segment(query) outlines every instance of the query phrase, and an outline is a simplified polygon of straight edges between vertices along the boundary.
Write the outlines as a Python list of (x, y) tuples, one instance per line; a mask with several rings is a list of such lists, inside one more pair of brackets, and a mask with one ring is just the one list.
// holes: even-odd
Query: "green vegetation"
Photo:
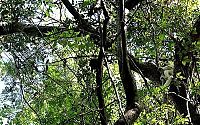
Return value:
[(5, 0), (0, 2), (0, 50), (1, 54), (0, 65), (0, 74), (2, 83), (6, 85), (1, 94), (0, 99), (1, 103), (0, 108), (0, 124), (4, 124), (2, 120), (6, 118), (9, 125), (97, 125), (133, 125), (172, 125), (189, 124), (198, 125), (200, 122), (200, 56), (200, 1), (195, 0), (125, 0), (124, 4), (122, 0), (102, 0), (97, 1), (93, 0), (76, 1), (60, 0)]

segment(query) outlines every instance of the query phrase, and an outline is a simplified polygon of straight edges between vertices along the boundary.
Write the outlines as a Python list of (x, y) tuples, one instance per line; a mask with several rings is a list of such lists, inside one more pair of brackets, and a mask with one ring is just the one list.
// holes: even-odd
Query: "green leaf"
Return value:
[(158, 39), (159, 37), (159, 41), (164, 41), (165, 39), (165, 34), (159, 34)]

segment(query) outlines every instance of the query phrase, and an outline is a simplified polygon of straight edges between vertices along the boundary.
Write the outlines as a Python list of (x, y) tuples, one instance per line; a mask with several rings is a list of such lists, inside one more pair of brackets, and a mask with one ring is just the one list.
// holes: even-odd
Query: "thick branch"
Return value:
[(102, 125), (107, 125), (105, 112), (104, 107), (105, 109), (104, 97), (103, 99), (102, 85), (103, 69), (103, 50), (101, 49), (99, 53), (97, 65), (98, 65), (96, 71), (96, 76), (97, 90), (97, 94), (99, 105), (100, 118), (101, 122)]
[(119, 125), (132, 124), (138, 117), (140, 113), (140, 109), (138, 104), (137, 106), (137, 103), (138, 99), (136, 82), (131, 72), (128, 59), (127, 50), (126, 40), (124, 26), (125, 26), (124, 21), (124, 15), (123, 0), (118, 0), (119, 7), (118, 12), (119, 21), (118, 22), (119, 27), (118, 28), (118, 32), (120, 32), (118, 41), (118, 45), (119, 59), (118, 61), (120, 74), (123, 86), (125, 91), (126, 99), (126, 108), (125, 115), (119, 119), (118, 120), (115, 124), (115, 125)]
[(106, 33), (107, 28), (107, 24), (109, 19), (108, 20), (107, 16), (108, 18), (107, 11), (104, 7), (104, 4), (102, 0), (101, 2), (101, 7), (102, 5), (104, 9), (103, 10), (105, 18), (103, 27), (102, 36), (100, 47), (100, 50), (98, 58), (98, 65), (96, 71), (96, 76), (97, 90), (97, 94), (99, 105), (100, 112), (100, 116), (101, 124), (103, 125), (107, 125), (106, 117), (105, 112), (105, 106), (103, 94), (102, 88), (102, 84), (103, 70), (103, 64), (104, 52), (103, 48), (105, 44), (106, 40), (107, 32)]
[(131, 10), (132, 9), (142, 1), (145, 1), (143, 0), (126, 0), (125, 3), (125, 8), (128, 8), (126, 9)]
[[(138, 67), (141, 71), (145, 77), (152, 81), (156, 83), (158, 83), (158, 86), (161, 82), (160, 78), (161, 76), (161, 74), (158, 67), (152, 63), (150, 62), (140, 62), (135, 59), (131, 54), (128, 54), (130, 67), (131, 69), (132, 70), (136, 72), (138, 72), (137, 68)], [(133, 60), (135, 64), (137, 66), (136, 68), (133, 64), (133, 63), (130, 62)]]
[(78, 12), (72, 5), (68, 0), (61, 0), (65, 6), (68, 10), (78, 22), (80, 27), (84, 30), (91, 33), (95, 33), (98, 34), (95, 29), (90, 26), (88, 22), (84, 19), (83, 18)]
[(124, 20), (123, 22), (124, 16), (123, 4), (122, 0), (119, 0), (119, 31), (120, 33), (118, 47), (119, 56), (120, 60), (118, 61), (119, 65), (119, 68), (120, 74), (122, 81), (126, 96), (127, 104), (128, 107), (132, 107), (132, 106), (137, 100), (137, 89), (135, 81), (130, 70), (130, 68), (128, 60), (127, 51), (126, 40), (124, 26)]
[(42, 26), (28, 25), (20, 23), (12, 23), (4, 26), (0, 26), (0, 35), (6, 35), (14, 33), (21, 33), (19, 32), (25, 33), (29, 35), (36, 36), (43, 36), (41, 35), (45, 36), (44, 32), (45, 33), (47, 33), (54, 30), (55, 29), (59, 30), (57, 31), (61, 31), (65, 30), (65, 27), (49, 26)]

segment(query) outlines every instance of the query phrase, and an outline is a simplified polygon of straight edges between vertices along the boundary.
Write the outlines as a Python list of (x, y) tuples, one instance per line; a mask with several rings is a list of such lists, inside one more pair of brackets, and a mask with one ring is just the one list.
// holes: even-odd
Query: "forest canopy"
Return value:
[(19, 125), (86, 125), (90, 124), (95, 125), (147, 125), (174, 125), (187, 124), (198, 125), (200, 121), (200, 41), (200, 0), (194, 0), (98, 0), (2, 0), (0, 3), (0, 72), (1, 80), (0, 84), (5, 84), (0, 97), (0, 124)]

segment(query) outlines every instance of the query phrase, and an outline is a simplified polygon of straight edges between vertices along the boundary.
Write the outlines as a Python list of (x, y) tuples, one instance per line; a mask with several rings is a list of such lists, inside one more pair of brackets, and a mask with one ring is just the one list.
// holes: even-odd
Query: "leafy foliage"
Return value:
[[(97, 96), (97, 92), (96, 75), (97, 69), (92, 69), (90, 62), (93, 59), (98, 59), (99, 48), (101, 36), (89, 31), (85, 31), (79, 24), (84, 22), (78, 21), (69, 15), (62, 1), (42, 0), (37, 1), (31, 0), (7, 0), (0, 3), (1, 22), (3, 27), (7, 30), (13, 29), (18, 22), (27, 24), (21, 26), (16, 32), (0, 36), (1, 44), (0, 42), (2, 56), (0, 64), (2, 81), (6, 86), (1, 95), (0, 118), (7, 118), (9, 124), (26, 125), (62, 125), (67, 124), (71, 125), (78, 124), (101, 124), (100, 117), (99, 100)], [(199, 55), (200, 41), (192, 42), (189, 32), (196, 32), (193, 26), (199, 15), (199, 1), (187, 0), (180, 1), (176, 0), (149, 0), (143, 2), (128, 13), (125, 22), (127, 29), (126, 33), (128, 53), (132, 54), (137, 62), (146, 64), (151, 63), (158, 67), (163, 77), (166, 69), (162, 69), (167, 65), (171, 65), (174, 61), (176, 41), (173, 39), (182, 40), (183, 49), (179, 53), (182, 62), (184, 66), (195, 63), (193, 71), (188, 86), (187, 84), (188, 92), (192, 98), (190, 101), (199, 106), (198, 96), (200, 87), (199, 76)], [(102, 93), (104, 99), (106, 116), (108, 124), (113, 124), (123, 113), (126, 109), (126, 96), (124, 92), (117, 60), (119, 59), (116, 41), (118, 36), (117, 27), (118, 29), (116, 4), (109, 0), (104, 2), (110, 18), (107, 28), (107, 41), (113, 44), (106, 52), (103, 64)], [(139, 100), (143, 110), (134, 125), (151, 124), (157, 124), (161, 125), (168, 124), (189, 124), (190, 118), (178, 112), (176, 107), (170, 97), (169, 86), (165, 84), (167, 78), (159, 83), (149, 80), (146, 82), (141, 73), (137, 70), (132, 70), (137, 83)], [(99, 9), (91, 15), (89, 14), (96, 3), (96, 1), (87, 0), (83, 2), (79, 1), (75, 1), (74, 6), (81, 15), (96, 32), (102, 32), (103, 18), (103, 13)], [(32, 27), (28, 25), (33, 25), (39, 32), (40, 36), (27, 34), (24, 29)], [(41, 31), (39, 26), (48, 27), (54, 27), (53, 30), (46, 32)], [(186, 77), (179, 72), (174, 75), (179, 81)], [(191, 52), (195, 60), (189, 56), (184, 56)], [(13, 22), (17, 23), (14, 26)], [(176, 83), (179, 87), (179, 83)]]

